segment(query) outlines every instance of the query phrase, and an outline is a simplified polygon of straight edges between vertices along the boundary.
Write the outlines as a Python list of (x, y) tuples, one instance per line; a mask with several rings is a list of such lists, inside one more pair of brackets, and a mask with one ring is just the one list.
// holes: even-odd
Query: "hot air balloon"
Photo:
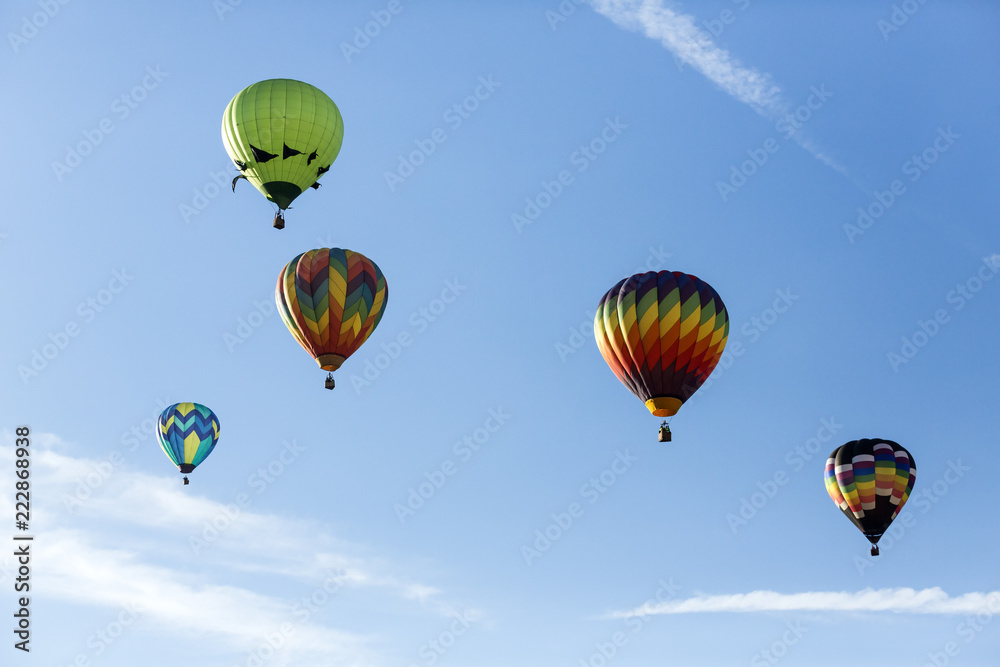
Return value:
[(279, 314), (292, 335), (327, 373), (326, 389), (333, 389), (335, 385), (332, 373), (367, 340), (381, 320), (387, 300), (387, 283), (379, 267), (361, 253), (338, 248), (320, 248), (298, 255), (284, 267), (277, 281), (275, 296)]
[[(621, 281), (608, 291), (600, 301), (594, 321), (595, 336), (602, 356), (620, 381), (642, 401), (653, 415), (659, 417), (672, 417), (681, 406), (704, 382), (716, 366), (724, 350), (729, 330), (728, 314), (720, 297), (710, 285), (696, 277), (681, 272), (662, 271), (636, 274)], [(672, 438), (665, 419), (661, 425), (659, 439), (662, 443)]]
[(328, 170), (340, 151), (343, 138), (343, 122), (338, 107), (324, 92), (309, 84), (289, 79), (270, 79), (253, 84), (236, 94), (226, 107), (222, 125), (222, 137), (227, 152), (241, 173), (233, 179), (233, 191), (239, 178), (246, 178), (270, 201), (279, 206), (273, 226), (281, 230), (284, 226), (283, 211), (308, 187), (319, 188), (318, 179)]
[(835, 504), (872, 543), (871, 556), (879, 555), (878, 541), (906, 503), (915, 483), (916, 470), (914, 460), (908, 451), (895, 442), (881, 439), (863, 439), (849, 442), (835, 449), (827, 460), (824, 473), (826, 489)]
[(206, 459), (216, 446), (220, 433), (219, 419), (211, 410), (200, 403), (184, 402), (169, 406), (159, 416), (157, 424), (157, 435), (159, 443), (164, 452), (185, 476), (183, 482), (186, 486), (189, 482), (187, 475)]

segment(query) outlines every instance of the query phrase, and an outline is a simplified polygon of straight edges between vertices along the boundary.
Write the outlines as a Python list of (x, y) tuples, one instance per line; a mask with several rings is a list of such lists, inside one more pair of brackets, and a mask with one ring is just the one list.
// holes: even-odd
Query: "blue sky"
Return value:
[[(993, 665), (1000, 645), (997, 515), (992, 482), (998, 467), (994, 330), (1000, 297), (996, 188), (1000, 8), (988, 2), (667, 2), (322, 3), (203, 0), (158, 5), (17, 0), (3, 5), (3, 140), (8, 211), (0, 225), (2, 383), (2, 513), (14, 523), (14, 429), (27, 424), (32, 431), (32, 634), (30, 655), (5, 644), (3, 664), (86, 665), (617, 665), (841, 664), (845, 645), (865, 663)], [(724, 362), (672, 422), (674, 442), (656, 443), (657, 420), (611, 374), (593, 342), (592, 316), (601, 295), (635, 271), (667, 269), (695, 274), (716, 288), (730, 312), (731, 332)], [(334, 98), (345, 119), (344, 147), (320, 188), (297, 199), (281, 232), (271, 228), (272, 207), (247, 184), (227, 191), (235, 172), (220, 141), (221, 114), (233, 94), (251, 83), (276, 76), (310, 81)], [(363, 252), (381, 267), (389, 284), (388, 308), (375, 334), (340, 370), (335, 392), (275, 315), (272, 290), (280, 268), (300, 251), (332, 245)], [(865, 436), (893, 439), (911, 451), (919, 468), (914, 494), (874, 560), (862, 535), (834, 508), (821, 483), (824, 458), (839, 444)], [(165, 404), (204, 402), (221, 418), (221, 443), (185, 486), (150, 434), (152, 421)], [(0, 558), (3, 614), (16, 611), (12, 548)]]

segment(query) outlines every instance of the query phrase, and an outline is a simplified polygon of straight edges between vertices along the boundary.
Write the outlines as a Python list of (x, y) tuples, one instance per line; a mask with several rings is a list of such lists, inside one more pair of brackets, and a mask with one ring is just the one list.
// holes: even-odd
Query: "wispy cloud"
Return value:
[[(698, 27), (695, 17), (668, 8), (662, 0), (589, 0), (595, 10), (625, 29), (640, 32), (649, 38), (657, 40), (678, 59), (702, 74), (729, 95), (752, 108), (761, 115), (773, 121), (785, 115), (791, 107), (780, 88), (768, 74), (744, 65), (726, 50), (717, 46), (710, 35)], [(826, 165), (848, 176), (847, 171), (798, 129), (790, 135), (800, 146)]]
[[(232, 519), (233, 501), (215, 502), (171, 478), (140, 473), (119, 462), (115, 465), (72, 455), (77, 449), (56, 437), (40, 433), (33, 436), (31, 474), (32, 514), (36, 570), (32, 578), (44, 595), (90, 607), (117, 609), (124, 603), (134, 605), (163, 635), (189, 639), (194, 636), (211, 640), (213, 646), (239, 655), (254, 650), (285, 627), (293, 627), (269, 665), (370, 665), (382, 663), (380, 652), (388, 640), (376, 626), (369, 632), (332, 627), (300, 603), (303, 594), (333, 600), (345, 595), (363, 595), (367, 608), (409, 615), (416, 621), (436, 628), (442, 616), (457, 616), (459, 608), (434, 587), (397, 573), (405, 568), (371, 554), (370, 550), (334, 537), (327, 526), (311, 520), (262, 513), (247, 505)], [(12, 467), (14, 452), (10, 433), (0, 434), (0, 468)], [(13, 516), (12, 498), (0, 495), (0, 514)], [(12, 563), (0, 558), (0, 583), (12, 575)], [(206, 540), (205, 527), (221, 528)], [(463, 608), (464, 615), (480, 616), (482, 612)], [(191, 538), (203, 540), (196, 554)]]
[(662, 0), (591, 0), (595, 10), (625, 29), (642, 32), (649, 38), (658, 40), (682, 61), (701, 73), (729, 94), (769, 118), (774, 118), (786, 109), (780, 89), (768, 75), (742, 65), (724, 49), (719, 48), (707, 33), (697, 27), (694, 16), (678, 13), (664, 6)]
[(111, 549), (95, 545), (90, 537), (78, 531), (55, 529), (37, 538), (39, 573), (36, 577), (39, 589), (78, 604), (116, 608), (126, 602), (135, 606), (142, 617), (150, 620), (167, 633), (186, 638), (207, 634), (235, 653), (255, 649), (264, 644), (268, 636), (281, 635), (283, 626), (294, 628), (283, 639), (285, 647), (272, 664), (373, 664), (377, 662), (368, 644), (369, 638), (327, 627), (309, 620), (303, 606), (297, 616), (294, 604), (277, 597), (259, 594), (245, 588), (208, 583), (198, 576), (142, 562), (142, 554), (127, 548)]
[(920, 590), (905, 588), (881, 589), (867, 589), (857, 592), (809, 592), (786, 594), (769, 591), (754, 591), (744, 594), (722, 595), (701, 595), (683, 600), (676, 600), (609, 613), (606, 617), (613, 618), (667, 614), (715, 613), (747, 613), (781, 611), (881, 612), (954, 615), (979, 612), (987, 609), (1000, 610), (1000, 591), (968, 593), (952, 598), (939, 587)]

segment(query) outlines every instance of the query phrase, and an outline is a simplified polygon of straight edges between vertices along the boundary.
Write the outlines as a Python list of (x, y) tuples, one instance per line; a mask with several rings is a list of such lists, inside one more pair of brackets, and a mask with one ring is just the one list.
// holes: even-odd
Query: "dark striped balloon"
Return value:
[(833, 451), (826, 462), (824, 476), (826, 488), (832, 500), (844, 514), (869, 540), (872, 544), (876, 544), (906, 503), (915, 483), (916, 471), (914, 459), (907, 450), (895, 442), (881, 439), (861, 439), (844, 444)]
[(716, 366), (725, 348), (729, 329), (728, 313), (720, 297), (710, 285), (696, 277), (680, 272), (663, 271), (638, 274), (622, 280), (606, 293), (599, 303), (594, 324), (595, 336), (602, 356), (622, 383), (645, 404), (653, 415), (663, 417), (674, 415), (681, 406), (704, 382)]

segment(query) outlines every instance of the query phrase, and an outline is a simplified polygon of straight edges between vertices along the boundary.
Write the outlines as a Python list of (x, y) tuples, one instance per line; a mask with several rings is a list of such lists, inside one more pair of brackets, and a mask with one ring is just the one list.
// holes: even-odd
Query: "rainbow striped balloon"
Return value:
[(354, 251), (337, 248), (320, 248), (300, 254), (284, 267), (277, 281), (275, 299), (281, 318), (295, 339), (317, 362), (323, 370), (334, 371), (367, 340), (381, 320), (387, 300), (387, 283), (380, 269), (370, 259)]
[(178, 467), (181, 473), (190, 473), (212, 452), (216, 445), (220, 434), (220, 425), (217, 416), (206, 406), (189, 401), (168, 406), (161, 414), (158, 419), (157, 435), (160, 446), (169, 459)]
[(836, 505), (869, 540), (875, 545), (905, 504), (914, 486), (916, 474), (915, 462), (908, 451), (895, 442), (881, 439), (863, 439), (846, 443), (833, 451), (826, 462), (824, 477), (827, 492)]
[(662, 271), (637, 274), (622, 280), (606, 293), (599, 303), (594, 324), (595, 337), (602, 356), (620, 381), (642, 401), (654, 416), (665, 417), (674, 415), (685, 401), (701, 386), (716, 366), (725, 348), (729, 330), (728, 314), (720, 297), (710, 285), (694, 276), (679, 272)]

